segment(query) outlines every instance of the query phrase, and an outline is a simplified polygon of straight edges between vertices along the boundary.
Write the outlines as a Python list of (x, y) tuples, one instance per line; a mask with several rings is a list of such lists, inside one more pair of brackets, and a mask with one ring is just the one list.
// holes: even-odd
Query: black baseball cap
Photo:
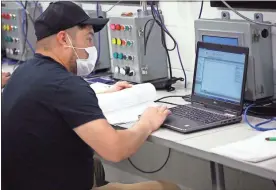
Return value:
[(45, 11), (36, 19), (35, 24), (35, 33), (38, 41), (46, 37), (50, 36), (59, 32), (78, 25), (92, 25), (95, 33), (100, 31), (107, 23), (110, 19), (100, 18), (90, 18), (81, 7), (74, 3), (70, 1), (59, 1), (57, 2), (51, 2)]

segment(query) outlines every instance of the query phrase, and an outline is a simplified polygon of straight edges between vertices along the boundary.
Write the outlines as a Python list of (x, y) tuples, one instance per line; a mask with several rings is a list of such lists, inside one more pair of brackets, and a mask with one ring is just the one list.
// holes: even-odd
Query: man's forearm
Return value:
[(121, 159), (125, 159), (129, 157), (137, 151), (146, 140), (151, 133), (152, 132), (149, 127), (145, 127), (145, 126), (143, 123), (139, 122), (137, 122), (134, 126), (126, 130), (119, 130), (117, 131), (119, 135), (120, 139), (120, 143), (119, 143), (121, 147), (120, 146), (121, 154)]

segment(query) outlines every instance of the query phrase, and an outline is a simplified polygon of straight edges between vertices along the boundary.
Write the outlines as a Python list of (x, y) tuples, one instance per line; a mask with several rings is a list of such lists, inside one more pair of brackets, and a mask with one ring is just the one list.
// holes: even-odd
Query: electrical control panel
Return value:
[[(167, 78), (168, 76), (167, 57), (166, 52), (162, 45), (161, 40), (161, 30), (159, 26), (154, 22), (152, 15), (130, 15), (132, 16), (111, 17), (109, 23), (110, 38), (110, 42), (112, 61), (112, 66), (113, 78), (127, 81), (135, 83), (141, 83), (153, 81), (158, 79)], [(148, 21), (153, 23), (147, 25), (146, 31), (144, 31), (145, 25)], [(148, 37), (147, 43), (145, 45), (145, 36)], [(150, 25), (153, 24), (152, 31)]]
[[(271, 27), (263, 25), (251, 23), (241, 20), (233, 20), (229, 18), (224, 18), (227, 13), (222, 13), (224, 19), (200, 19), (195, 21), (195, 35), (196, 41), (202, 41), (212, 43), (218, 43), (222, 44), (238, 46), (249, 47), (249, 60), (247, 72), (247, 79), (245, 91), (245, 99), (249, 101), (254, 101), (263, 99), (273, 97), (274, 93), (273, 75), (274, 75), (273, 67), (272, 44), (272, 36)], [(255, 20), (259, 22), (263, 22), (261, 14), (255, 14)]]
[[(24, 9), (19, 3), (13, 2), (2, 2), (1, 5), (2, 12), (1, 15), (1, 19), (2, 39), (1, 48), (5, 50), (7, 57), (13, 59), (23, 61), (33, 56), (33, 52), (30, 46), (35, 48), (36, 38), (33, 24), (30, 19), (26, 14)], [(40, 14), (42, 9), (39, 3), (30, 2), (27, 6), (27, 10), (33, 18), (34, 21)], [(25, 34), (27, 34), (28, 41), (25, 44)], [(28, 25), (26, 29), (26, 17), (28, 20)]]
[[(94, 70), (95, 71), (103, 70), (106, 69), (110, 69), (111, 66), (110, 53), (108, 38), (108, 26), (105, 26), (100, 32), (96, 33), (95, 34), (94, 39), (94, 43), (98, 51), (98, 61)], [(101, 18), (106, 18), (106, 12), (99, 10), (98, 11), (98, 12), (94, 10), (85, 10), (88, 15), (92, 18), (103, 17)]]

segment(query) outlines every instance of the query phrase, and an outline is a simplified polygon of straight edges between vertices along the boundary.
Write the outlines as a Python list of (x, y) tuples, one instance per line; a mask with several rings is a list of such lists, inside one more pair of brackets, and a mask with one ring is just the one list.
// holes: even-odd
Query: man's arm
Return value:
[(138, 122), (134, 126), (129, 129), (123, 130), (116, 130), (104, 119), (100, 119), (93, 121), (89, 122), (74, 129), (77, 134), (92, 148), (102, 157), (107, 160), (114, 162), (118, 162), (129, 157), (136, 152), (145, 141), (152, 132), (158, 129), (165, 119), (170, 112), (164, 107), (148, 108)]
[(111, 87), (107, 89), (99, 92), (96, 92), (96, 94), (110, 93), (119, 91), (124, 89), (131, 88), (132, 86), (132, 85), (125, 81), (120, 81), (114, 84), (115, 85), (109, 86)]

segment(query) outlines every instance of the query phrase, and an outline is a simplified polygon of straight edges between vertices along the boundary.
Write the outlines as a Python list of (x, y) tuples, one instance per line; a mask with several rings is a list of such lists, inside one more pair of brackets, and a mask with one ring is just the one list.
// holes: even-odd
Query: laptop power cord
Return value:
[(163, 165), (159, 168), (155, 170), (151, 171), (145, 171), (139, 168), (134, 164), (130, 158), (128, 158), (129, 163), (137, 170), (143, 173), (147, 174), (151, 174), (156, 173), (160, 171), (164, 168), (168, 161), (170, 157), (171, 153), (171, 148), (169, 148), (169, 151), (166, 159)]

